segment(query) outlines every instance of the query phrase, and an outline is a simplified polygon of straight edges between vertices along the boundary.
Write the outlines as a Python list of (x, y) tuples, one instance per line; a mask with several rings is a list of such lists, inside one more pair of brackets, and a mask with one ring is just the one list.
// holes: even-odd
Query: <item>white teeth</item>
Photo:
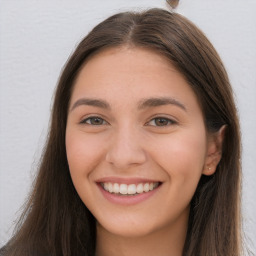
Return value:
[(144, 192), (148, 192), (149, 190), (149, 183), (145, 183), (144, 186)]
[(108, 191), (108, 183), (104, 183), (103, 186), (106, 191)]
[(118, 183), (114, 183), (113, 188), (113, 192), (115, 193), (119, 193), (119, 184)]
[(131, 184), (127, 185), (128, 184), (121, 184), (108, 182), (106, 183), (101, 183), (101, 184), (104, 189), (105, 190), (111, 193), (119, 194), (124, 195), (134, 195), (144, 193), (151, 191), (159, 186), (160, 183), (158, 182), (144, 183), (140, 183), (136, 185), (135, 184)]
[(136, 194), (136, 185), (135, 184), (132, 184), (128, 185), (128, 191), (127, 189), (128, 194)]
[(113, 191), (113, 187), (112, 183), (109, 183), (108, 186), (108, 190), (111, 194)]
[(125, 194), (123, 195), (127, 194), (128, 186), (125, 184), (121, 184), (120, 186), (119, 193), (121, 194)]
[(143, 184), (141, 183), (137, 185), (136, 191), (138, 194), (143, 193)]

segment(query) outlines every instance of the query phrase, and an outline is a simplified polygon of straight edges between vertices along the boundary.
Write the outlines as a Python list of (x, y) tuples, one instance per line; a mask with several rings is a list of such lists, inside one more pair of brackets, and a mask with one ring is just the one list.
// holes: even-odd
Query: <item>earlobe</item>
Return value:
[(226, 125), (223, 125), (217, 132), (210, 135), (209, 136), (207, 150), (207, 155), (206, 155), (204, 167), (202, 173), (205, 175), (210, 175), (214, 174), (219, 163), (221, 159), (222, 155), (223, 142), (225, 137)]

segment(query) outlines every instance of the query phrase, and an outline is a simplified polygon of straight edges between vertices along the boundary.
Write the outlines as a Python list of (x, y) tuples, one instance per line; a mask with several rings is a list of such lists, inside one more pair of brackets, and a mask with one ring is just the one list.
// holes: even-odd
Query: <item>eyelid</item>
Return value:
[[(151, 117), (149, 121), (147, 122), (146, 123), (147, 126), (160, 127), (165, 127), (178, 124), (178, 121), (173, 118), (169, 117), (167, 117), (164, 115), (156, 115), (158, 116)], [(150, 125), (149, 123), (157, 119), (164, 119), (168, 121), (169, 123), (166, 125)]]
[[(89, 114), (91, 115), (88, 115), (82, 118), (79, 122), (79, 124), (86, 125), (96, 126), (100, 126), (109, 124), (105, 119), (105, 118), (99, 115), (93, 114)], [(103, 124), (101, 124), (95, 125), (86, 123), (87, 120), (94, 119), (92, 118), (97, 118), (103, 120)]]

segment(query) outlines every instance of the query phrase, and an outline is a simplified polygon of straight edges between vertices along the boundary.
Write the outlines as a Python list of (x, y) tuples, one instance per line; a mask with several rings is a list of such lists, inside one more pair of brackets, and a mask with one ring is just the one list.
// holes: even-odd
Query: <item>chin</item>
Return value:
[(134, 224), (128, 223), (130, 222), (124, 223), (125, 222), (121, 223), (117, 222), (115, 224), (111, 225), (104, 226), (99, 223), (97, 224), (97, 228), (99, 229), (103, 229), (109, 233), (113, 234), (112, 235), (120, 237), (133, 238), (146, 236), (152, 234), (154, 231), (154, 229), (151, 225), (150, 227), (147, 225), (142, 223), (140, 224), (132, 223)]

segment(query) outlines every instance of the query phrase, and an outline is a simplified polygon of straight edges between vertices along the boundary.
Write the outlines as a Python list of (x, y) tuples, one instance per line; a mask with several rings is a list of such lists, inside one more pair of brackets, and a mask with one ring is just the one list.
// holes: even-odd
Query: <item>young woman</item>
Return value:
[(98, 25), (84, 38), (68, 61), (60, 78), (56, 92), (49, 135), (37, 179), (16, 233), (2, 251), (2, 255), (92, 255), (103, 256), (126, 255), (141, 256), (145, 255), (206, 256), (222, 255), (229, 256), (242, 255), (240, 224), (240, 137), (236, 110), (229, 81), (221, 60), (211, 44), (198, 28), (180, 14), (158, 9), (151, 9), (140, 13), (127, 12), (114, 15)]

